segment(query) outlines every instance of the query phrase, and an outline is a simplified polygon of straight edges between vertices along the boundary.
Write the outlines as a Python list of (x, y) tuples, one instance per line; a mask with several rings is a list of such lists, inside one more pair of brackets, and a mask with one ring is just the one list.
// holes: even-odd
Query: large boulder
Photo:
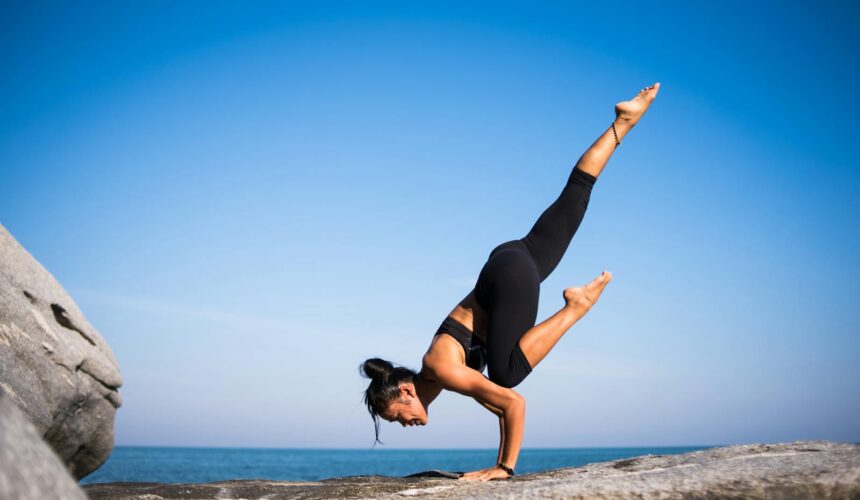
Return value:
[(43, 440), (33, 425), (0, 388), (0, 498), (20, 500), (62, 499), (69, 500), (86, 500), (86, 496), (55, 453)]
[(117, 390), (121, 384), (121, 378), (114, 354), (102, 337), (87, 321), (75, 303), (51, 274), (43, 267), (0, 224), (0, 386), (30, 419), (39, 433), (65, 463), (74, 477), (80, 479), (99, 467), (109, 457), (114, 441), (114, 415), (122, 400)]

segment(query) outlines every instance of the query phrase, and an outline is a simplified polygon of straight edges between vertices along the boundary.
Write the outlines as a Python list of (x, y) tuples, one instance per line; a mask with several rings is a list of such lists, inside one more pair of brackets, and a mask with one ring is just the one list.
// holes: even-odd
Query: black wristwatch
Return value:
[(511, 477), (515, 475), (514, 470), (508, 467), (504, 464), (500, 462), (497, 464), (497, 468), (498, 467), (504, 471)]

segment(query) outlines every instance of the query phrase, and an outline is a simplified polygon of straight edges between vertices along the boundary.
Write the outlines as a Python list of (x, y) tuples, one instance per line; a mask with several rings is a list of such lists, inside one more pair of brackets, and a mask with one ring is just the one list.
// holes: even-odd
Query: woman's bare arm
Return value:
[(515, 467), (522, 442), (525, 418), (525, 400), (522, 396), (511, 389), (500, 386), (492, 382), (482, 374), (464, 365), (452, 363), (435, 363), (432, 367), (435, 377), (445, 388), (474, 398), (486, 407), (495, 413), (494, 409), (501, 412), (500, 423), (501, 444), (500, 461), (511, 468)]
[(491, 412), (499, 417), (500, 435), (500, 444), (498, 452), (497, 463), (501, 462), (503, 454), (505, 440), (504, 423), (504, 412), (500, 409), (493, 406), (476, 398), (475, 399), (476, 401), (486, 408)]
[[(505, 432), (504, 417), (500, 415), (499, 419), (500, 433), (500, 443), (499, 450), (497, 458), (497, 463), (503, 462), (503, 458), (505, 443)], [(512, 466), (511, 466), (506, 463), (509, 467), (513, 467)]]

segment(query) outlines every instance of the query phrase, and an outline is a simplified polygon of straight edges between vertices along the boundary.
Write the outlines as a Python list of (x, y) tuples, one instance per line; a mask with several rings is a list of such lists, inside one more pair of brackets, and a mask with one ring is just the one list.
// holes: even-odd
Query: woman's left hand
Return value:
[(496, 466), (492, 466), (481, 470), (469, 472), (462, 475), (458, 480), (471, 480), (486, 481), (496, 479), (505, 479), (509, 477), (507, 472)]

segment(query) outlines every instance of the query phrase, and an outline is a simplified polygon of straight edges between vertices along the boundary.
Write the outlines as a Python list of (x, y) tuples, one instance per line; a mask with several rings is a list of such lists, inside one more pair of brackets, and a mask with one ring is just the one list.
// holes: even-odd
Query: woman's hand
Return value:
[(505, 479), (509, 477), (508, 473), (496, 466), (463, 474), (458, 480), (470, 480), (487, 481), (495, 479)]

